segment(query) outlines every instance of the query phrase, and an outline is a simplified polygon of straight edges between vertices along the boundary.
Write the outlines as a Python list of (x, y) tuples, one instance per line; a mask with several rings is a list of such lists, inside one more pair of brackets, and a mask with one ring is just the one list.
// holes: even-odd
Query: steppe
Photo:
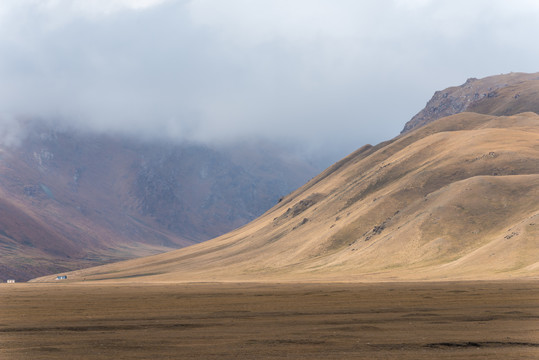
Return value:
[(527, 281), (497, 282), (475, 282), (398, 283), (301, 283), (220, 283), (176, 284), (52, 283), (1, 284), (0, 292), (0, 358), (13, 360), (34, 359), (361, 359), (538, 359), (539, 352), (539, 283)]
[[(459, 87), (472, 91), (470, 107), (481, 108), (483, 113), (463, 112), (417, 125), (393, 139), (374, 146), (366, 145), (338, 162), (289, 195), (257, 219), (229, 233), (203, 243), (167, 253), (65, 273), (67, 280), (55, 281), (56, 275), (44, 276), (26, 284), (4, 284), (0, 286), (0, 359), (461, 359), (539, 359), (539, 116), (532, 105), (538, 103), (539, 75), (531, 74), (529, 80), (494, 90), (474, 79)], [(437, 101), (444, 106), (468, 100), (452, 90), (437, 95), (429, 103), (429, 114), (441, 115)], [(448, 110), (467, 110), (455, 105)]]

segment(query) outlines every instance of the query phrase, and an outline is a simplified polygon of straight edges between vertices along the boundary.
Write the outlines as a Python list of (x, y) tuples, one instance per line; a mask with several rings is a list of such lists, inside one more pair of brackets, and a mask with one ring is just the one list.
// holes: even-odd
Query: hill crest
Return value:
[(365, 146), (328, 169), (288, 196), (258, 219), (234, 231), (207, 242), (169, 253), (70, 273), (73, 280), (148, 281), (366, 281), (492, 279), (538, 276), (539, 240), (539, 210), (537, 201), (539, 185), (539, 114), (525, 113), (507, 117), (472, 113), (461, 113), (440, 119), (376, 146)]

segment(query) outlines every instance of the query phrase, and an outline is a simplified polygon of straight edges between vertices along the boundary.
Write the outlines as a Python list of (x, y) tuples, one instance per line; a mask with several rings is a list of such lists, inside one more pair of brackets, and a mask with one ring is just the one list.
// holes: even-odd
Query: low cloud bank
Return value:
[(40, 118), (68, 127), (96, 132), (114, 133), (151, 139), (185, 140), (211, 143), (233, 141), (239, 138), (262, 137), (301, 145), (304, 151), (341, 157), (366, 143), (375, 143), (396, 135), (408, 119), (423, 107), (434, 91), (476, 77), (512, 71), (538, 71), (539, 48), (532, 45), (539, 30), (539, 7), (535, 1), (451, 1), (335, 1), (233, 0), (225, 2), (212, 0), (173, 1), (161, 0), (115, 1), (22, 0), (0, 4), (0, 128), (0, 142), (5, 145), (15, 144), (25, 128), (19, 119)]

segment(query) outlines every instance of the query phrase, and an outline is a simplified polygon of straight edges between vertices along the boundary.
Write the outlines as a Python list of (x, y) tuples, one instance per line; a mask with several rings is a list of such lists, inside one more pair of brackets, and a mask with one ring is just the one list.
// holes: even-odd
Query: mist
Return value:
[(77, 130), (170, 141), (192, 141), (212, 144), (259, 138), (291, 145), (298, 151), (334, 161), (367, 143), (377, 143), (397, 135), (406, 121), (421, 109), (436, 90), (463, 83), (470, 77), (481, 77), (515, 71), (538, 72), (539, 48), (534, 45), (539, 31), (539, 4), (535, 1), (478, 1), (388, 0), (383, 1), (263, 0), (122, 1), (44, 0), (2, 1), (0, 10), (0, 143), (12, 146), (24, 133), (23, 119), (38, 119)]

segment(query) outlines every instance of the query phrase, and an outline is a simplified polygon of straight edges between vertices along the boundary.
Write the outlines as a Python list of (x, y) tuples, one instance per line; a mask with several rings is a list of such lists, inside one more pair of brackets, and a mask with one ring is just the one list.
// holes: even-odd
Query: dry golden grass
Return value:
[(539, 289), (537, 282), (511, 282), (342, 284), (149, 284), (26, 284), (0, 285), (0, 358), (12, 360), (41, 359), (284, 359), (520, 359), (536, 359), (539, 354)]
[(537, 359), (539, 351), (539, 114), (525, 113), (508, 117), (464, 113), (444, 118), (376, 146), (367, 145), (331, 167), (287, 197), (254, 222), (215, 239), (177, 251), (68, 273), (68, 281), (54, 282), (52, 276), (36, 279), (33, 284), (0, 285), (0, 359), (55, 359), (59, 358), (116, 359), (190, 358), (203, 359), (278, 359), (286, 357), (297, 359)]

